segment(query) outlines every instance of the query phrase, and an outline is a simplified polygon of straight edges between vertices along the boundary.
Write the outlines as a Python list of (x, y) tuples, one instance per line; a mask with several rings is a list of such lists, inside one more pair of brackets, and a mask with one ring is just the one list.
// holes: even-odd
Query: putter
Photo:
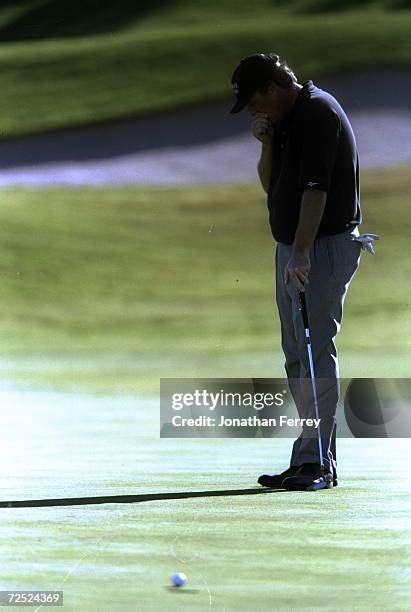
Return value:
[[(301, 291), (299, 293), (300, 306), (305, 332), (310, 372), (315, 412), (315, 418), (320, 420), (317, 392), (311, 343), (311, 338), (309, 326), (305, 293)], [(320, 422), (317, 429), (318, 446), (320, 465), (323, 478), (322, 482), (315, 483), (306, 490), (312, 490), (314, 491), (319, 489), (328, 488), (332, 479), (330, 475), (329, 479), (325, 472), (322, 445)]]

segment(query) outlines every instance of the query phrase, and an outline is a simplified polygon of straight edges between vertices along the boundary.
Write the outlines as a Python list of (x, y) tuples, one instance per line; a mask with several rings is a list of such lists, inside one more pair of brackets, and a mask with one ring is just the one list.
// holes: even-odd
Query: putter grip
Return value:
[(308, 320), (307, 307), (306, 302), (305, 293), (300, 291), (299, 293), (300, 307), (300, 308), (305, 329), (308, 329), (309, 325)]

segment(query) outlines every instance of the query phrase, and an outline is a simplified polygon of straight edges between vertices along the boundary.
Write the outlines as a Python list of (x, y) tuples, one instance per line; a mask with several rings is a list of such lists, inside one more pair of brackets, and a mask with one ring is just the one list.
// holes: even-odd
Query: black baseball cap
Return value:
[(268, 54), (261, 53), (248, 56), (243, 59), (235, 70), (232, 76), (231, 83), (233, 91), (236, 96), (237, 100), (230, 113), (238, 113), (247, 105), (255, 92), (265, 83), (272, 78), (273, 73), (273, 69), (276, 65), (279, 57)]

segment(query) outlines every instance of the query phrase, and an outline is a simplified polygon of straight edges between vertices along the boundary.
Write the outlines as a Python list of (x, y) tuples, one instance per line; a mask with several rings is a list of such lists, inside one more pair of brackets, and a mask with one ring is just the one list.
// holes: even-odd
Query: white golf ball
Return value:
[(182, 572), (178, 572), (173, 574), (172, 575), (170, 579), (174, 587), (181, 587), (185, 585), (186, 584), (188, 580), (186, 574)]

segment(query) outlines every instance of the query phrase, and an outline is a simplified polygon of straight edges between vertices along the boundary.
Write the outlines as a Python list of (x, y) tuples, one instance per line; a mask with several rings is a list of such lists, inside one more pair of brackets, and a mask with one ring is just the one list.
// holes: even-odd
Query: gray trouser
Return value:
[[(359, 235), (358, 228), (338, 234), (316, 239), (310, 251), (311, 268), (305, 293), (306, 297), (318, 399), (324, 465), (327, 471), (334, 472), (336, 467), (336, 409), (339, 396), (339, 374), (337, 353), (335, 339), (342, 321), (344, 300), (350, 283), (358, 267), (360, 259), (361, 244), (352, 240), (353, 235)], [(315, 417), (305, 334), (299, 305), (299, 293), (295, 284), (290, 280), (286, 286), (283, 279), (284, 270), (291, 255), (292, 246), (278, 242), (276, 252), (276, 297), (281, 323), (282, 346), (285, 356), (285, 367), (290, 387), (300, 418), (311, 418)], [(290, 465), (298, 466), (304, 463), (319, 463), (318, 437), (311, 429), (304, 429), (298, 439), (294, 442)]]

